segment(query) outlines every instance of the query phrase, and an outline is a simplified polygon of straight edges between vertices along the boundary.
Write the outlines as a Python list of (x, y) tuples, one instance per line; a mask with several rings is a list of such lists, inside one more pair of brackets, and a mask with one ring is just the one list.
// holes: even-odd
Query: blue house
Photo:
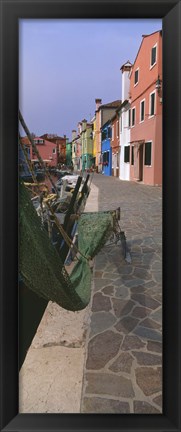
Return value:
[(111, 124), (111, 120), (108, 120), (101, 128), (101, 145), (102, 165), (102, 174), (109, 176), (113, 175), (112, 174), (112, 152), (111, 143), (112, 133)]

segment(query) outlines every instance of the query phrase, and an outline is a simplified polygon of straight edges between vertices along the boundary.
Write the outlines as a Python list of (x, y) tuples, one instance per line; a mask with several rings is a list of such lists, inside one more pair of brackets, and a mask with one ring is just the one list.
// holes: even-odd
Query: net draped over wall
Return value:
[(39, 296), (56, 303), (67, 310), (76, 311), (83, 309), (88, 305), (91, 293), (91, 271), (88, 259), (92, 259), (101, 249), (105, 244), (112, 232), (114, 223), (112, 214), (107, 212), (92, 213), (82, 214), (78, 222), (78, 249), (84, 256), (84, 258), (81, 254), (70, 275), (67, 272), (63, 264), (57, 251), (48, 237), (48, 233), (42, 224), (41, 219), (38, 215), (32, 203), (29, 191), (25, 187), (23, 183), (20, 183), (19, 190), (19, 273), (25, 285)]

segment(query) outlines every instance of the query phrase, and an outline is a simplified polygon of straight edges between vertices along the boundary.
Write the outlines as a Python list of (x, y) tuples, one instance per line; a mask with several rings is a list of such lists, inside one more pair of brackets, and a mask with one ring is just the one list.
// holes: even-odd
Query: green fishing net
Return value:
[(99, 252), (106, 242), (112, 231), (114, 222), (112, 214), (108, 212), (82, 214), (78, 223), (78, 249), (84, 256), (79, 255), (79, 258), (74, 267), (70, 275), (66, 270), (57, 251), (49, 238), (46, 230), (42, 224), (41, 219), (38, 215), (31, 201), (30, 193), (25, 187), (23, 183), (20, 183), (19, 190), (19, 270), (20, 276), (27, 287), (41, 297), (56, 303), (67, 310), (76, 311), (83, 309), (88, 305), (91, 293), (91, 271), (89, 261), (84, 257), (92, 258)]

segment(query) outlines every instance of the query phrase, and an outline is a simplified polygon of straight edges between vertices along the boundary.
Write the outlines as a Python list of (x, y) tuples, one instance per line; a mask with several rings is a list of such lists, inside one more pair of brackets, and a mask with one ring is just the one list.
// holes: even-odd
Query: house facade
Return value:
[(112, 136), (111, 140), (112, 158), (112, 175), (117, 177), (119, 176), (120, 158), (120, 142), (119, 123), (119, 113), (118, 109), (113, 117), (112, 116), (111, 122)]
[(69, 142), (67, 139), (66, 146), (66, 166), (68, 167), (72, 167), (73, 163), (72, 165), (72, 142)]
[(66, 162), (66, 143), (67, 139), (65, 134), (64, 137), (61, 137), (55, 134), (49, 134), (47, 133), (41, 136), (41, 138), (42, 138), (57, 145), (57, 164), (65, 164)]
[(144, 184), (153, 185), (162, 185), (162, 31), (157, 31), (152, 34), (143, 36), (143, 38), (130, 74), (130, 91), (131, 113), (130, 146), (130, 153), (133, 159), (130, 168), (130, 179), (136, 181), (143, 181)]
[(120, 150), (119, 154), (120, 160), (119, 179), (126, 181), (130, 180), (130, 104), (128, 100), (129, 96), (130, 88), (130, 73), (132, 66), (129, 60), (121, 66), (120, 71), (121, 69), (122, 92), (122, 103), (117, 111), (119, 118), (119, 123), (120, 145)]
[[(45, 164), (45, 165), (53, 167), (57, 166), (57, 145), (54, 143), (40, 137), (34, 137), (33, 140), (42, 159)], [(30, 159), (32, 163), (38, 163), (37, 155), (36, 154), (28, 138), (29, 137), (23, 137), (21, 140), (23, 144), (31, 146), (30, 147)]]
[(80, 137), (82, 125), (81, 126), (81, 122), (79, 122), (78, 125), (78, 133), (76, 130), (72, 130), (72, 160), (73, 166), (75, 171), (80, 171), (82, 168), (82, 160), (81, 141), (81, 137)]
[(101, 152), (101, 139), (102, 133), (101, 129), (104, 124), (109, 120), (111, 119), (121, 102), (120, 100), (117, 100), (110, 103), (104, 104), (102, 104), (102, 100), (100, 99), (95, 99), (96, 105), (96, 112), (95, 110), (96, 121), (96, 165), (99, 173), (100, 172), (102, 171), (102, 166), (101, 161), (102, 163), (101, 157), (102, 159)]
[(82, 123), (81, 138), (82, 159), (82, 171), (89, 170), (91, 167), (92, 169), (93, 161), (93, 142), (92, 125), (91, 123), (87, 123), (87, 119), (83, 119), (81, 123)]
[(102, 165), (102, 174), (106, 175), (107, 176), (111, 176), (112, 174), (112, 154), (111, 141), (112, 131), (111, 124), (111, 120), (109, 120), (102, 126), (101, 131), (101, 143)]

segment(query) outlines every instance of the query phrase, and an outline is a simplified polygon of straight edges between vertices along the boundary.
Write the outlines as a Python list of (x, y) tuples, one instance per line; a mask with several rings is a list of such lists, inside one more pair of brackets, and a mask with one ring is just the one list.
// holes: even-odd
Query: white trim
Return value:
[[(134, 127), (136, 122), (136, 106), (135, 106), (131, 108), (131, 127)], [(135, 121), (133, 126), (132, 122), (132, 113), (134, 109), (135, 111)]]
[[(140, 103), (140, 123), (143, 123), (145, 119), (145, 102), (145, 98), (141, 100)], [(141, 103), (144, 102), (144, 118), (142, 121), (141, 118)]]
[[(157, 42), (153, 47), (152, 45), (151, 51), (150, 66), (150, 70), (156, 65), (157, 61)], [(152, 56), (152, 49), (155, 48), (156, 46), (156, 59), (155, 64), (154, 62), (152, 66), (151, 64)]]
[[(148, 117), (149, 119), (154, 117), (156, 113), (156, 90), (152, 91), (149, 95), (149, 117)], [(154, 94), (155, 94), (154, 107), (154, 114), (151, 114), (151, 95)]]
[[(134, 72), (134, 87), (138, 85), (139, 81), (139, 66)], [(135, 84), (135, 74), (138, 70), (138, 80)]]

